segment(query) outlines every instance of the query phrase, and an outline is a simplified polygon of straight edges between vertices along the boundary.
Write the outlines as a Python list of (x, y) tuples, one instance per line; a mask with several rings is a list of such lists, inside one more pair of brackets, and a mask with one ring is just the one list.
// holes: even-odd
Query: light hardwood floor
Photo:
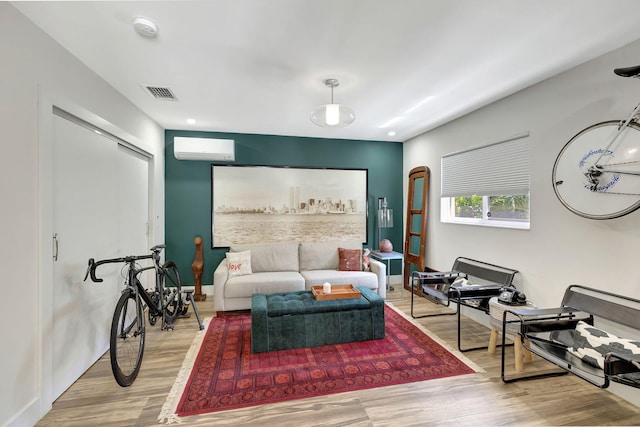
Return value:
[[(303, 426), (489, 426), (507, 425), (528, 426), (555, 425), (640, 425), (640, 409), (610, 393), (592, 386), (572, 375), (506, 384), (500, 380), (500, 350), (490, 356), (485, 349), (463, 353), (487, 372), (428, 381), (332, 395), (183, 418), (182, 425), (217, 426), (252, 426), (256, 425)], [(108, 352), (53, 404), (53, 409), (36, 425), (44, 426), (156, 426), (158, 415), (196, 332), (196, 322), (194, 317), (178, 321), (174, 331), (162, 333), (157, 326), (148, 328), (145, 353), (141, 371), (133, 386), (120, 388), (111, 375)], [(417, 321), (452, 347), (456, 347), (456, 322), (454, 316), (438, 316)], [(463, 346), (488, 343), (489, 329), (464, 317)], [(420, 298), (415, 313), (443, 311), (443, 308)], [(409, 314), (411, 296), (405, 291), (404, 299), (390, 302), (398, 308)], [(213, 317), (212, 300), (198, 304), (203, 317)], [(547, 362), (534, 360), (533, 365), (525, 364), (525, 372)], [(510, 346), (506, 357), (512, 370), (513, 352)]]

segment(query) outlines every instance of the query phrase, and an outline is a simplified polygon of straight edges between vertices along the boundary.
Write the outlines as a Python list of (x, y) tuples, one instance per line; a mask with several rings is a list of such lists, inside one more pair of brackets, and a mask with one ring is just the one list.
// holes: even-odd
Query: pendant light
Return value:
[(339, 81), (336, 79), (327, 79), (323, 81), (325, 85), (331, 88), (331, 103), (319, 106), (311, 113), (311, 121), (317, 125), (323, 127), (343, 127), (352, 123), (355, 119), (355, 113), (351, 108), (338, 104), (334, 103), (333, 94), (333, 89), (339, 85)]

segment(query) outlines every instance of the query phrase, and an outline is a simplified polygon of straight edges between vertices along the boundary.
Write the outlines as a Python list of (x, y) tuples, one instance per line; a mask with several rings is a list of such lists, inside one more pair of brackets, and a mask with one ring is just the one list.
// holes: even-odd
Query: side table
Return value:
[[(524, 370), (523, 359), (531, 362), (532, 356), (530, 352), (523, 348), (521, 340), (518, 337), (519, 330), (517, 324), (508, 324), (506, 330), (500, 331), (503, 327), (503, 311), (515, 308), (520, 309), (534, 309), (538, 307), (529, 302), (523, 305), (511, 305), (500, 303), (497, 297), (492, 297), (489, 301), (489, 309), (491, 329), (491, 333), (488, 351), (489, 354), (494, 354), (499, 332), (513, 337), (515, 365), (516, 371), (521, 372)], [(507, 314), (507, 320), (516, 320), (515, 315)]]
[[(375, 259), (386, 264), (387, 268), (387, 275), (386, 286), (388, 291), (394, 291), (394, 288), (390, 286), (390, 266), (392, 260), (399, 260), (403, 263), (404, 258), (403, 254), (399, 252), (394, 251), (388, 252), (384, 252), (377, 250), (371, 250), (370, 256)], [(402, 299), (403, 295), (402, 288), (398, 299)]]

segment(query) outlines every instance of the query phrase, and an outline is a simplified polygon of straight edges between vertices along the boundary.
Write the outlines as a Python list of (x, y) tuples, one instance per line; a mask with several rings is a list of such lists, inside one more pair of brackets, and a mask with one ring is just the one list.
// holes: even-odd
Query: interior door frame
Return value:
[[(139, 144), (131, 135), (80, 105), (50, 89), (39, 85), (38, 92), (38, 199), (39, 206), (38, 231), (38, 259), (36, 263), (38, 270), (38, 308), (39, 316), (37, 328), (37, 361), (39, 366), (37, 390), (38, 394), (23, 414), (29, 419), (38, 419), (52, 408), (53, 398), (53, 348), (51, 334), (46, 334), (47, 328), (53, 321), (53, 308), (49, 302), (53, 300), (53, 277), (54, 273), (53, 262), (54, 250), (52, 238), (54, 232), (53, 215), (54, 210), (53, 171), (53, 125), (54, 109), (59, 109), (99, 129), (105, 129), (108, 133), (122, 141), (123, 145), (149, 157), (149, 203), (148, 216), (151, 225), (154, 214), (154, 173), (155, 165), (153, 153), (142, 148), (143, 143)], [(149, 242), (154, 240), (153, 232), (154, 227), (149, 226)], [(127, 140), (134, 140), (133, 144)]]

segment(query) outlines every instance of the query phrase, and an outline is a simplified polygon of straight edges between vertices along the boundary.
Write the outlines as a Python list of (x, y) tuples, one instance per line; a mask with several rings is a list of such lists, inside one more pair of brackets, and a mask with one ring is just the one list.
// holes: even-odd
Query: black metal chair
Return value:
[[(463, 306), (489, 313), (488, 303), (490, 298), (499, 295), (502, 288), (507, 287), (513, 287), (513, 280), (518, 271), (513, 269), (465, 257), (457, 257), (451, 271), (445, 272), (427, 271), (423, 272), (413, 271), (411, 278), (411, 317), (420, 318), (445, 315), (457, 315), (457, 333), (458, 349), (462, 352), (487, 348), (488, 346), (461, 349), (461, 311), (459, 307)], [(435, 313), (420, 315), (414, 315), (414, 296), (415, 292), (438, 304), (449, 307), (452, 302), (456, 304), (455, 312)]]

